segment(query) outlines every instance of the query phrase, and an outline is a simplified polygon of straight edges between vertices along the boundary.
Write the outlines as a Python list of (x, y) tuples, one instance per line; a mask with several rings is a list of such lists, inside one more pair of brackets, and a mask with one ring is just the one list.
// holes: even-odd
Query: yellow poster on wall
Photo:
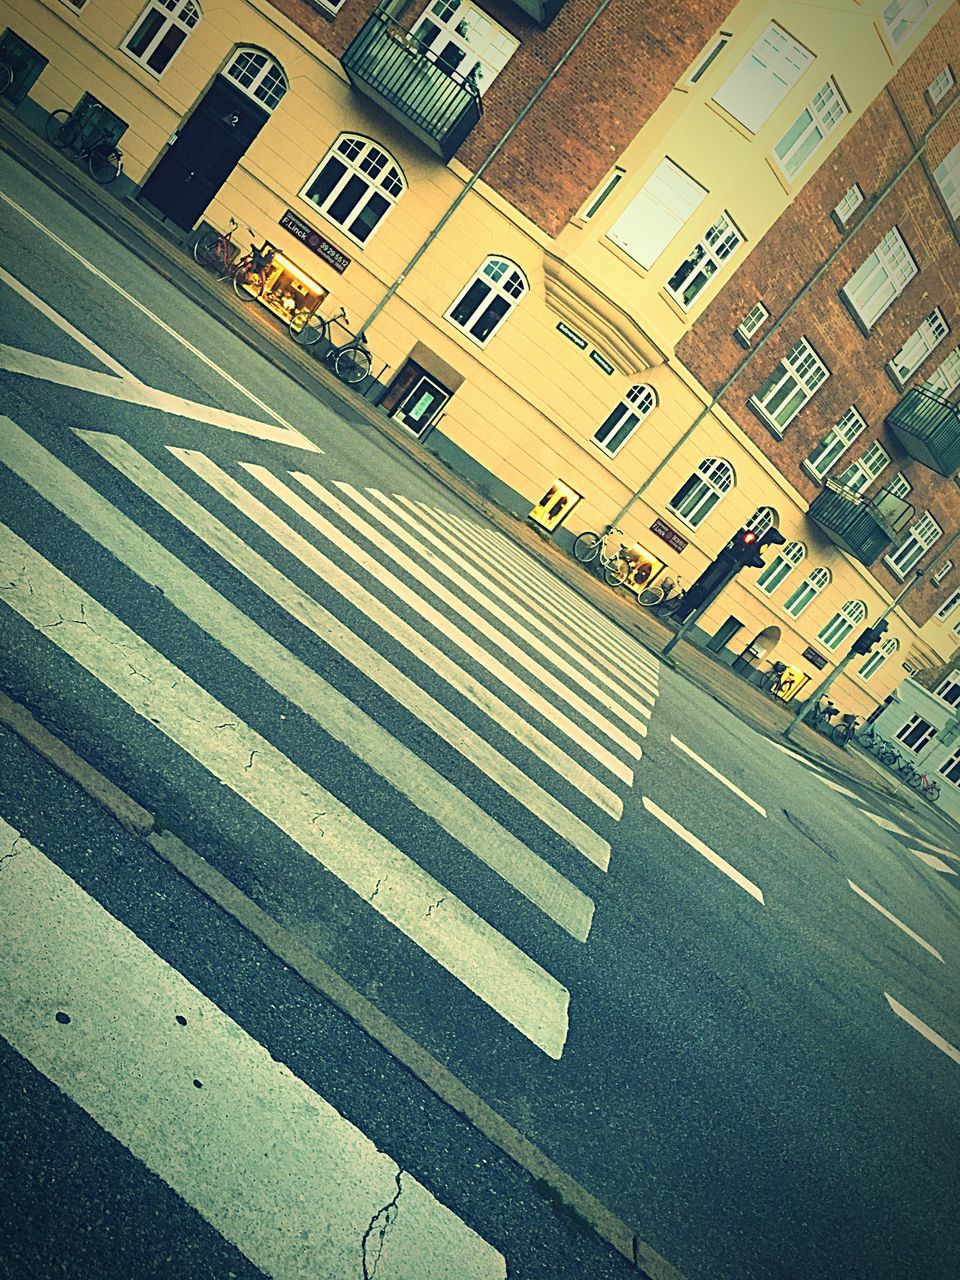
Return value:
[(583, 496), (558, 479), (544, 495), (539, 502), (530, 512), (528, 519), (548, 531), (555, 531)]

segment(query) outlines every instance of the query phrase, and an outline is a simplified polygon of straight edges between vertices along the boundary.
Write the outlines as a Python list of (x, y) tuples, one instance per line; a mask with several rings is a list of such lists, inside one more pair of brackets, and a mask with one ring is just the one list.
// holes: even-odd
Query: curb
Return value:
[(176, 835), (164, 830), (156, 818), (48, 730), (25, 708), (0, 691), (0, 724), (15, 733), (24, 743), (92, 798), (98, 805), (199, 892), (233, 920), (376, 1043), (451, 1110), (474, 1127), (505, 1156), (526, 1171), (534, 1182), (534, 1191), (555, 1211), (590, 1231), (623, 1256), (643, 1280), (684, 1280), (683, 1275), (636, 1235), (634, 1231), (546, 1155), (298, 939)]

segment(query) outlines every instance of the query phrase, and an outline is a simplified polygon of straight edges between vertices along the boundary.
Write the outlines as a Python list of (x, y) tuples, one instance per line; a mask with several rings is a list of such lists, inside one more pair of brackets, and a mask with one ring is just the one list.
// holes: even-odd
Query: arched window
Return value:
[(778, 514), (774, 508), (767, 506), (760, 506), (752, 515), (744, 527), (760, 535), (778, 526), (779, 519)]
[(806, 555), (806, 550), (802, 542), (792, 541), (783, 546), (776, 556), (765, 568), (757, 580), (756, 586), (767, 595), (771, 595), (785, 580)]
[(668, 509), (693, 528), (698, 527), (717, 504), (722, 496), (733, 486), (735, 479), (733, 468), (725, 459), (707, 458), (700, 465), (697, 470), (684, 484), (667, 505)]
[(842, 609), (835, 614), (821, 630), (818, 635), (818, 639), (827, 649), (834, 650), (850, 633), (854, 627), (865, 620), (867, 615), (867, 608), (861, 601), (851, 600), (846, 602)]
[(407, 188), (402, 172), (387, 152), (368, 139), (353, 135), (343, 135), (329, 151), (300, 194), (351, 239), (362, 246)]
[(799, 616), (822, 590), (830, 584), (832, 576), (829, 569), (819, 565), (811, 571), (805, 581), (793, 591), (783, 606), (786, 613), (795, 618)]
[(263, 51), (251, 48), (244, 48), (238, 50), (223, 73), (269, 112), (274, 110), (288, 90), (288, 81), (280, 65), (271, 57)]
[(120, 47), (132, 58), (157, 76), (161, 75), (202, 16), (198, 0), (152, 0)]
[(631, 387), (618, 405), (614, 408), (594, 434), (593, 439), (604, 451), (612, 456), (623, 447), (644, 418), (657, 406), (657, 397), (652, 388), (645, 384), (638, 384)]
[(888, 638), (868, 656), (858, 671), (859, 677), (865, 681), (869, 680), (899, 647), (899, 641), (894, 638)]
[(463, 290), (444, 317), (461, 329), (479, 345), (484, 346), (499, 328), (508, 314), (527, 290), (527, 281), (520, 269), (511, 261), (491, 256)]

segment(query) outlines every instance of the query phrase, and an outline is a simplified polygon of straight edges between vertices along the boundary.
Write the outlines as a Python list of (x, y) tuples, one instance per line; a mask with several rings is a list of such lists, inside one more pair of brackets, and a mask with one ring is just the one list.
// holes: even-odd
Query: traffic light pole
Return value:
[[(789, 739), (800, 724), (804, 722), (810, 713), (855, 656), (860, 656), (852, 648), (833, 670), (809, 696), (803, 703), (788, 727), (783, 732), (783, 736)], [(899, 602), (916, 584), (925, 572), (921, 569), (916, 571), (914, 578), (905, 585), (873, 625), (884, 621), (895, 608)]]
[[(724, 578), (717, 584), (715, 589), (686, 617), (678, 629), (661, 650), (661, 657), (668, 658), (671, 651), (680, 641), (684, 639), (695, 622), (730, 582), (741, 566), (733, 564)], [(673, 660), (669, 659), (668, 665), (673, 665)]]

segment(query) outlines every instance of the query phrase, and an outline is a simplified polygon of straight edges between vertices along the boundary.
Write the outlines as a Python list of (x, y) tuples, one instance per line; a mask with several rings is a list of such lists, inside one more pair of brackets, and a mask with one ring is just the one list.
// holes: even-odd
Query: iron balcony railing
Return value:
[(452, 157), (481, 118), (482, 108), (479, 91), (471, 80), (446, 67), (436, 54), (407, 30), (383, 12), (376, 11), (347, 48), (342, 60), (343, 68), (354, 86), (405, 126), (445, 161)]
[(807, 516), (826, 533), (834, 543), (847, 551), (864, 565), (869, 565), (888, 548), (915, 513), (912, 505), (883, 492), (868, 498), (829, 480), (808, 508)]
[(940, 394), (923, 388), (915, 388), (910, 390), (887, 416), (886, 421), (889, 429), (902, 446), (914, 459), (945, 477), (953, 475), (960, 467), (960, 405), (948, 403)]

